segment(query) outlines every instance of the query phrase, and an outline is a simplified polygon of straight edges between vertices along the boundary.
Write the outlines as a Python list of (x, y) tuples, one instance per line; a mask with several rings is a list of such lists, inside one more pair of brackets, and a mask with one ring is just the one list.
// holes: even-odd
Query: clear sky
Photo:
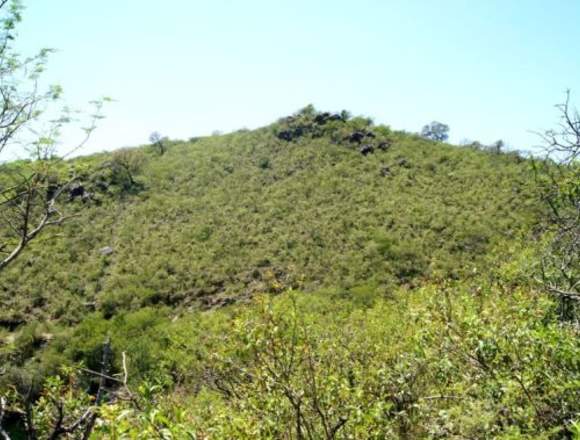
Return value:
[(63, 85), (68, 104), (80, 108), (90, 99), (107, 94), (117, 101), (107, 108), (107, 117), (84, 152), (145, 143), (154, 129), (175, 139), (265, 125), (310, 103), (323, 110), (347, 109), (398, 129), (417, 131), (426, 123), (436, 119), (450, 125), (452, 142), (468, 139), (489, 143), (501, 138), (514, 148), (528, 150), (539, 141), (530, 131), (553, 127), (558, 117), (553, 105), (562, 100), (565, 89), (571, 88), (580, 107), (580, 1), (576, 0), (355, 0), (297, 0), (287, 1), (265, 0), (24, 0), (26, 8), (17, 47), (26, 54), (44, 46), (58, 49), (49, 62), (45, 80)]

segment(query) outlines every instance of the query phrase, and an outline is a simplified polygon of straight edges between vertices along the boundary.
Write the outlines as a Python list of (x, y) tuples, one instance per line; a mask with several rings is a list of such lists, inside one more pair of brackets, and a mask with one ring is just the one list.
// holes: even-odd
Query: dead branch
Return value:
[[(0, 396), (0, 438), (3, 440), (11, 440), (10, 436), (8, 434), (2, 427), (2, 425), (5, 414), (6, 403), (6, 399), (2, 396), (1, 398)], [(0, 7), (1, 9), (1, 4)]]
[(0, 261), (0, 271), (13, 262), (29, 243), (42, 231), (47, 227), (62, 224), (66, 221), (76, 216), (74, 215), (64, 215), (56, 207), (57, 202), (64, 191), (69, 189), (70, 187), (77, 179), (76, 177), (71, 179), (56, 190), (52, 197), (42, 203), (42, 213), (36, 221), (34, 218), (34, 214), (39, 203), (38, 199), (37, 178), (32, 181), (15, 197), (22, 202), (16, 206), (17, 210), (20, 215), (14, 219), (6, 218), (6, 212), (2, 213), (6, 221), (6, 225), (14, 231), (18, 236), (18, 241), (10, 253)]

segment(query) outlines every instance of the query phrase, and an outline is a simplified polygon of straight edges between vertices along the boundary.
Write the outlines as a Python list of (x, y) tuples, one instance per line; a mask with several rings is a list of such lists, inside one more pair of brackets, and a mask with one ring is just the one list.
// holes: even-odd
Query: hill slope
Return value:
[[(310, 290), (325, 287), (348, 292), (354, 289), (387, 293), (396, 285), (416, 285), (422, 279), (456, 278), (483, 264), (489, 252), (526, 233), (538, 209), (529, 188), (528, 164), (515, 156), (494, 154), (436, 143), (382, 127), (373, 127), (363, 118), (314, 123), (315, 116), (305, 112), (296, 118), (283, 120), (266, 128), (174, 144), (162, 157), (147, 149), (126, 151), (138, 164), (133, 177), (137, 185), (116, 182), (110, 175), (101, 176), (100, 204), (70, 202), (81, 217), (62, 230), (50, 233), (30, 247), (15, 267), (0, 281), (0, 322), (18, 322), (38, 318), (74, 323), (94, 307), (110, 317), (122, 310), (162, 303), (172, 306), (211, 307), (260, 292), (280, 292), (290, 287)], [(377, 146), (384, 142), (386, 151), (377, 148), (369, 155), (360, 154), (360, 144), (344, 138), (369, 131), (375, 136), (360, 143)], [(79, 163), (109, 163), (115, 154), (79, 159)], [(282, 139), (288, 127), (307, 127), (291, 141)], [(103, 256), (103, 247), (111, 247), (112, 253)]]
[[(0, 280), (0, 392), (17, 389), (25, 402), (32, 397), (39, 439), (63, 422), (69, 426), (84, 415), (97, 389), (107, 391), (92, 435), (96, 438), (377, 438), (501, 438), (506, 439), (575, 438), (580, 414), (580, 348), (577, 329), (559, 322), (552, 299), (536, 293), (531, 271), (541, 244), (535, 226), (542, 214), (527, 161), (514, 154), (501, 154), (438, 143), (371, 124), (367, 119), (320, 113), (309, 108), (264, 128), (170, 144), (163, 156), (146, 147), (80, 158), (67, 164), (83, 174), (82, 187), (71, 193), (66, 208), (78, 218), (33, 242)], [(15, 437), (24, 430), (17, 396), (9, 408), (7, 428)], [(95, 371), (108, 371), (107, 381)], [(110, 366), (104, 361), (110, 347)]]

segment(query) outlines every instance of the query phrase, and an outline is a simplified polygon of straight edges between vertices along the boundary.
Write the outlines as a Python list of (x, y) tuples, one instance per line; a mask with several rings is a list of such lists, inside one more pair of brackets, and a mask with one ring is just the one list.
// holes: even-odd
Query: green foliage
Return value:
[[(348, 133), (370, 125), (363, 117), (345, 122), (328, 122), (322, 127), (329, 132), (317, 138), (304, 138), (298, 143), (280, 142), (269, 128), (172, 145), (163, 156), (136, 149), (78, 159), (69, 164), (79, 169), (129, 161), (128, 168), (104, 166), (101, 172), (87, 176), (83, 184), (98, 202), (73, 201), (66, 205), (79, 218), (30, 247), (0, 281), (0, 308), (4, 319), (49, 319), (65, 325), (77, 322), (95, 308), (107, 316), (157, 303), (174, 307), (209, 306), (224, 299), (291, 287), (307, 289), (342, 286), (348, 289), (372, 281), (383, 287), (469, 273), (495, 246), (525, 235), (541, 209), (534, 202), (527, 165), (482, 152), (437, 145), (381, 127), (371, 127), (378, 138), (390, 138), (391, 148), (364, 157), (350, 146), (332, 143), (332, 134), (338, 129)], [(114, 252), (101, 256), (100, 249), (109, 246)], [(385, 166), (391, 171), (387, 177), (380, 174)]]
[[(266, 128), (172, 144), (161, 156), (146, 147), (80, 158), (61, 165), (63, 174), (73, 167), (99, 202), (68, 201), (78, 220), (31, 245), (0, 281), (0, 390), (33, 391), (39, 416), (53, 423), (56, 394), (65, 395), (71, 420), (88, 404), (85, 390), (94, 390), (96, 378), (86, 371), (99, 371), (103, 342), (109, 339), (113, 350), (111, 375), (122, 378), (124, 352), (132, 399), (113, 399), (99, 409), (93, 438), (558, 438), (574, 435), (579, 417), (580, 351), (576, 329), (561, 326), (554, 317), (554, 302), (535, 294), (531, 279), (541, 247), (531, 239), (544, 208), (539, 204), (528, 162), (505, 155), (435, 143), (346, 115), (316, 125), (317, 111), (309, 107)], [(388, 147), (364, 156), (344, 137), (361, 130), (371, 130), (377, 142), (388, 139)], [(309, 129), (290, 141), (280, 140), (276, 133), (298, 125)], [(62, 366), (83, 368), (74, 380), (44, 378), (55, 374), (63, 378)], [(114, 381), (107, 385), (110, 396), (125, 396), (122, 385)], [(7, 164), (4, 169), (26, 169), (31, 163)]]
[[(449, 126), (440, 122), (434, 121), (429, 124), (424, 126), (422, 129), (421, 134), (422, 137), (436, 141), (447, 141), (448, 138)], [(499, 153), (499, 147), (498, 150)]]
[[(225, 333), (214, 333), (205, 344), (213, 348), (209, 358), (200, 358), (206, 365), (203, 381), (197, 376), (186, 379), (201, 382), (209, 389), (188, 405), (195, 415), (195, 426), (215, 438), (280, 438), (293, 437), (332, 438), (332, 431), (339, 438), (486, 438), (542, 438), (547, 431), (559, 436), (572, 429), (571, 421), (578, 417), (580, 346), (573, 331), (563, 329), (555, 322), (546, 319), (546, 300), (519, 291), (507, 296), (495, 291), (468, 292), (464, 284), (426, 287), (409, 298), (403, 292), (394, 300), (381, 300), (369, 309), (350, 308), (346, 302), (323, 296), (292, 294), (278, 300), (260, 299), (253, 309), (241, 312)], [(200, 364), (199, 352), (188, 364)], [(200, 345), (197, 339), (190, 347)]]
[[(250, 304), (208, 313), (199, 313), (162, 324), (168, 343), (156, 347), (157, 365), (150, 379), (135, 387), (137, 404), (120, 400), (100, 408), (95, 438), (274, 438), (468, 438), (537, 439), (573, 437), (580, 414), (580, 346), (575, 328), (561, 326), (550, 311), (551, 300), (517, 288), (507, 295), (500, 286), (486, 287), (482, 278), (467, 282), (426, 285), (411, 295), (403, 289), (389, 299), (376, 298), (372, 305), (360, 308), (356, 299), (340, 298), (327, 292), (305, 294), (293, 292), (274, 298), (260, 295)], [(130, 361), (129, 374), (136, 370), (138, 362)]]
[[(112, 157), (110, 162), (105, 164), (105, 168), (109, 168), (110, 174), (108, 177), (108, 182), (112, 185), (117, 185), (124, 191), (129, 191), (139, 186), (134, 176), (142, 171), (146, 158), (145, 154), (141, 151), (133, 149), (121, 149), (113, 152)], [(101, 176), (101, 182), (106, 184), (107, 182)]]
[[(513, 271), (509, 263), (491, 288), (482, 276), (466, 282), (424, 286), (412, 294), (403, 290), (388, 299), (377, 297), (362, 307), (357, 295), (368, 295), (373, 285), (352, 288), (353, 296), (342, 296), (327, 292), (305, 294), (293, 292), (275, 298), (260, 296), (251, 304), (205, 313), (189, 314), (171, 322), (152, 308), (108, 321), (95, 317), (85, 320), (74, 334), (54, 344), (88, 359), (97, 360), (105, 333), (111, 335), (115, 353), (128, 352), (128, 372), (138, 391), (139, 406), (121, 401), (100, 408), (95, 438), (154, 438), (196, 438), (272, 438), (297, 437), (297, 430), (312, 438), (346, 438), (560, 438), (573, 433), (580, 414), (580, 346), (575, 328), (562, 327), (551, 312), (551, 300), (522, 289), (505, 290), (504, 274)], [(75, 415), (75, 402), (85, 402), (78, 388), (68, 394), (57, 394), (73, 400), (66, 405)], [(48, 405), (44, 396), (37, 405), (42, 408)], [(113, 371), (121, 371), (117, 358)], [(38, 414), (55, 414), (41, 409)]]

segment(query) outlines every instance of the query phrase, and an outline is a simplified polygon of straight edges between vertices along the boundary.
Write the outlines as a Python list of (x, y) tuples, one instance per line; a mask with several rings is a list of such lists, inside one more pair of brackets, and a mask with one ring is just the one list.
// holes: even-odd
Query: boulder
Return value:
[(370, 144), (365, 144), (360, 147), (359, 151), (362, 155), (366, 156), (366, 155), (374, 153), (374, 146)]
[(384, 151), (388, 150), (391, 146), (391, 141), (383, 141), (378, 144), (378, 148), (383, 151)]
[(406, 168), (410, 168), (411, 166), (410, 162), (407, 159), (403, 158), (399, 158), (401, 159), (397, 160), (396, 164), (401, 167)]
[(294, 139), (302, 136), (305, 135), (306, 131), (305, 127), (303, 126), (298, 126), (294, 128), (293, 133), (293, 137)]
[(390, 176), (392, 174), (390, 168), (387, 166), (383, 166), (380, 171), (381, 176), (386, 177)]
[(102, 247), (99, 251), (101, 255), (106, 256), (110, 255), (114, 252), (113, 248), (109, 246)]
[(71, 201), (78, 197), (82, 198), (85, 194), (85, 190), (84, 186), (80, 185), (76, 185), (69, 190), (69, 201)]
[(358, 143), (360, 144), (364, 138), (365, 137), (365, 133), (361, 131), (356, 131), (352, 133), (346, 138), (349, 142)]
[(285, 130), (278, 133), (277, 136), (280, 139), (289, 142), (292, 140), (292, 132), (289, 130)]
[(322, 125), (326, 123), (329, 119), (331, 115), (330, 113), (326, 112), (322, 113), (321, 113), (315, 116), (314, 121), (316, 123)]
[(301, 125), (298, 126), (281, 131), (277, 135), (277, 137), (282, 140), (289, 142), (293, 141), (293, 140), (305, 135), (307, 131), (307, 127)]

